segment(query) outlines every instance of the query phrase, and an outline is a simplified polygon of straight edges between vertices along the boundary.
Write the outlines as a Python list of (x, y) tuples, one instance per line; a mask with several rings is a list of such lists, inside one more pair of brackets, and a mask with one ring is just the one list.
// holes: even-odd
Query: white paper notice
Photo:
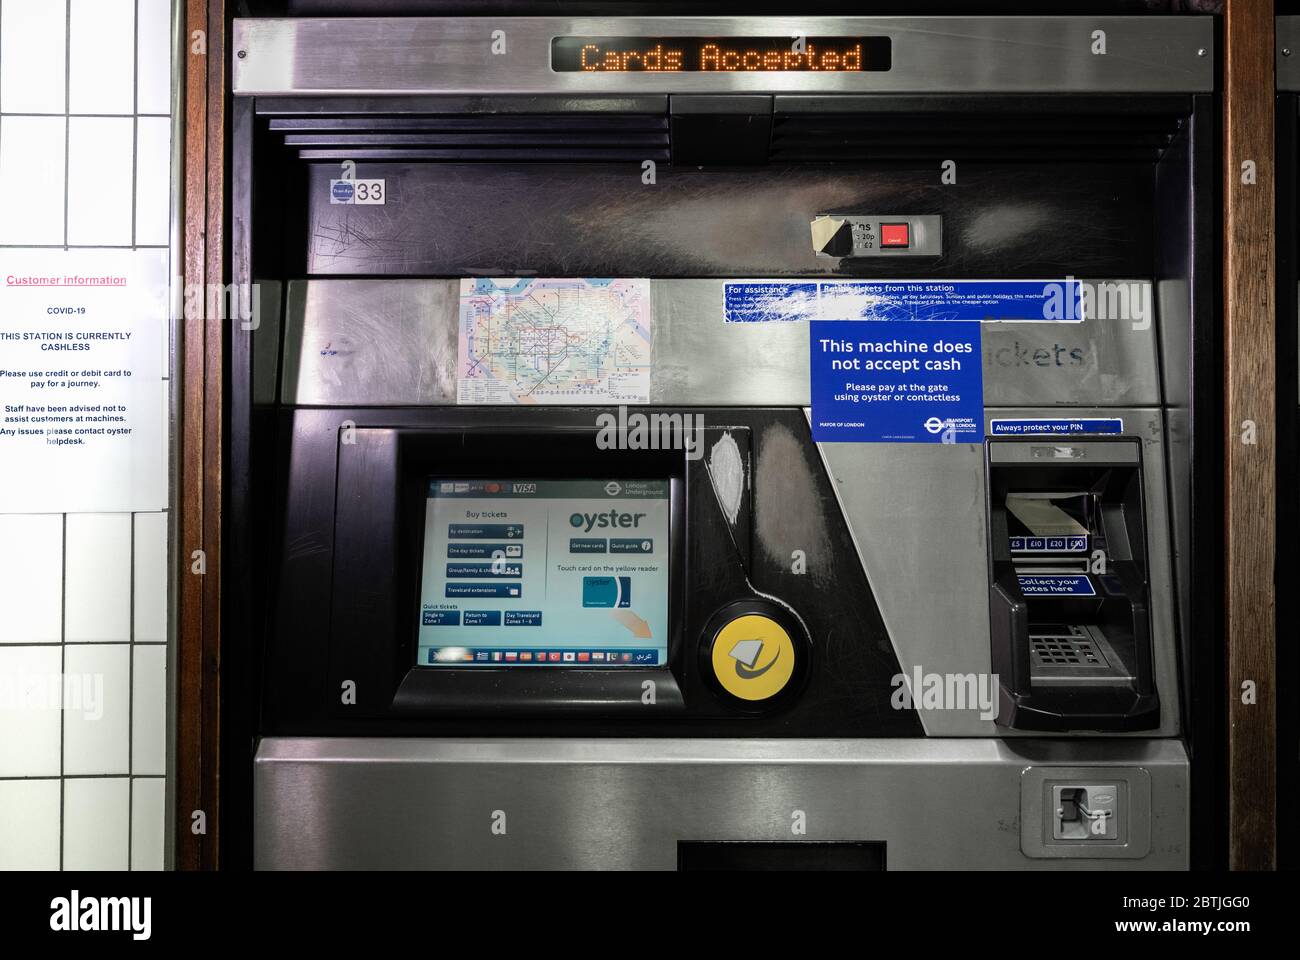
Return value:
[(11, 250), (0, 253), (0, 513), (157, 511), (167, 507), (165, 341), (168, 313), (166, 250), (87, 250), (59, 251)]

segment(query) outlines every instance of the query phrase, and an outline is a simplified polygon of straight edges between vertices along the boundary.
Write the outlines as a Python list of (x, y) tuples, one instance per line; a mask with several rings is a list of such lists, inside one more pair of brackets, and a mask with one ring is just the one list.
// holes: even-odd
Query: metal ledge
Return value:
[[(255, 859), (259, 869), (584, 868), (674, 869), (678, 840), (884, 841), (890, 869), (964, 868), (1079, 869), (1099, 868), (1182, 869), (1188, 864), (1188, 760), (1180, 741), (1002, 741), (990, 739), (806, 740), (739, 740), (529, 739), (481, 740), (273, 738), (261, 741), (255, 761)], [(1022, 850), (1022, 779), (1050, 777), (1058, 766), (1064, 772), (1084, 768), (1150, 778), (1150, 853), (1128, 860)], [(792, 834), (793, 812), (802, 811), (807, 833)]]
[[(235, 95), (388, 95), (513, 93), (579, 95), (746, 92), (781, 93), (1084, 93), (1209, 92), (1215, 88), (1214, 25), (1212, 17), (795, 17), (493, 18), (490, 22), (469, 18), (236, 19), (234, 23), (232, 77)], [(685, 73), (559, 73), (550, 68), (550, 39), (563, 35), (614, 36), (890, 36), (893, 66), (887, 71), (852, 73), (773, 72)], [(506, 53), (492, 54), (494, 31), (504, 31)], [(1094, 32), (1105, 31), (1106, 54), (1093, 53)]]

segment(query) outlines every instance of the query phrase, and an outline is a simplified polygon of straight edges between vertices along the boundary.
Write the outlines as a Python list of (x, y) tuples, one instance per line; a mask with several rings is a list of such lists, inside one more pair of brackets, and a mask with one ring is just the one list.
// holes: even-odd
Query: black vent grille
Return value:
[(271, 132), (283, 137), (284, 144), (306, 160), (383, 160), (543, 162), (666, 161), (669, 157), (669, 133), (667, 116), (589, 113), (543, 114), (510, 114), (332, 117), (275, 117), (268, 122)]
[(1181, 116), (1164, 114), (1089, 114), (1010, 112), (910, 114), (904, 113), (799, 113), (774, 116), (769, 157), (773, 162), (848, 162), (928, 161), (938, 159), (998, 162), (1153, 162), (1159, 159), (1184, 122)]
[(268, 131), (303, 160), (493, 162), (669, 162), (731, 164), (934, 162), (945, 159), (1004, 163), (1157, 162), (1187, 121), (1187, 97), (1146, 97), (781, 97), (775, 97), (775, 110), (765, 114), (672, 112), (665, 96), (603, 109), (559, 103), (519, 111), (486, 109), (482, 98), (453, 103), (345, 99), (314, 103), (302, 99), (266, 103)]

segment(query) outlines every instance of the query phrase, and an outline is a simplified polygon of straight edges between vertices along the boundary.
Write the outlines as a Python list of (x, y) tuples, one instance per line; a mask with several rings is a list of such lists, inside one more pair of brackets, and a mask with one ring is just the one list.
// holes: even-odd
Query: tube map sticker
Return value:
[(462, 279), (460, 288), (457, 381), (458, 404), (579, 404), (598, 403), (641, 404), (649, 402), (653, 315), (649, 279), (544, 278)]
[(1082, 319), (1079, 284), (1073, 281), (859, 282), (822, 282), (818, 312), (822, 318), (810, 322), (810, 386), (812, 433), (816, 442), (902, 442), (969, 443), (983, 440), (983, 375), (981, 357), (981, 321), (1068, 322)]

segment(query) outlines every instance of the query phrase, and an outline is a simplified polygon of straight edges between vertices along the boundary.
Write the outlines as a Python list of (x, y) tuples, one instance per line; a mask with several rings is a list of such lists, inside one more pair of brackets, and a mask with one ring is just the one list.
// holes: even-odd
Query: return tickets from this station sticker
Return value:
[(1075, 280), (1058, 281), (820, 282), (816, 293), (815, 318), (810, 324), (810, 391), (813, 439), (819, 442), (980, 442), (983, 438), (983, 406), (982, 321), (1017, 322), (1079, 322), (1082, 318), (1082, 286)]

